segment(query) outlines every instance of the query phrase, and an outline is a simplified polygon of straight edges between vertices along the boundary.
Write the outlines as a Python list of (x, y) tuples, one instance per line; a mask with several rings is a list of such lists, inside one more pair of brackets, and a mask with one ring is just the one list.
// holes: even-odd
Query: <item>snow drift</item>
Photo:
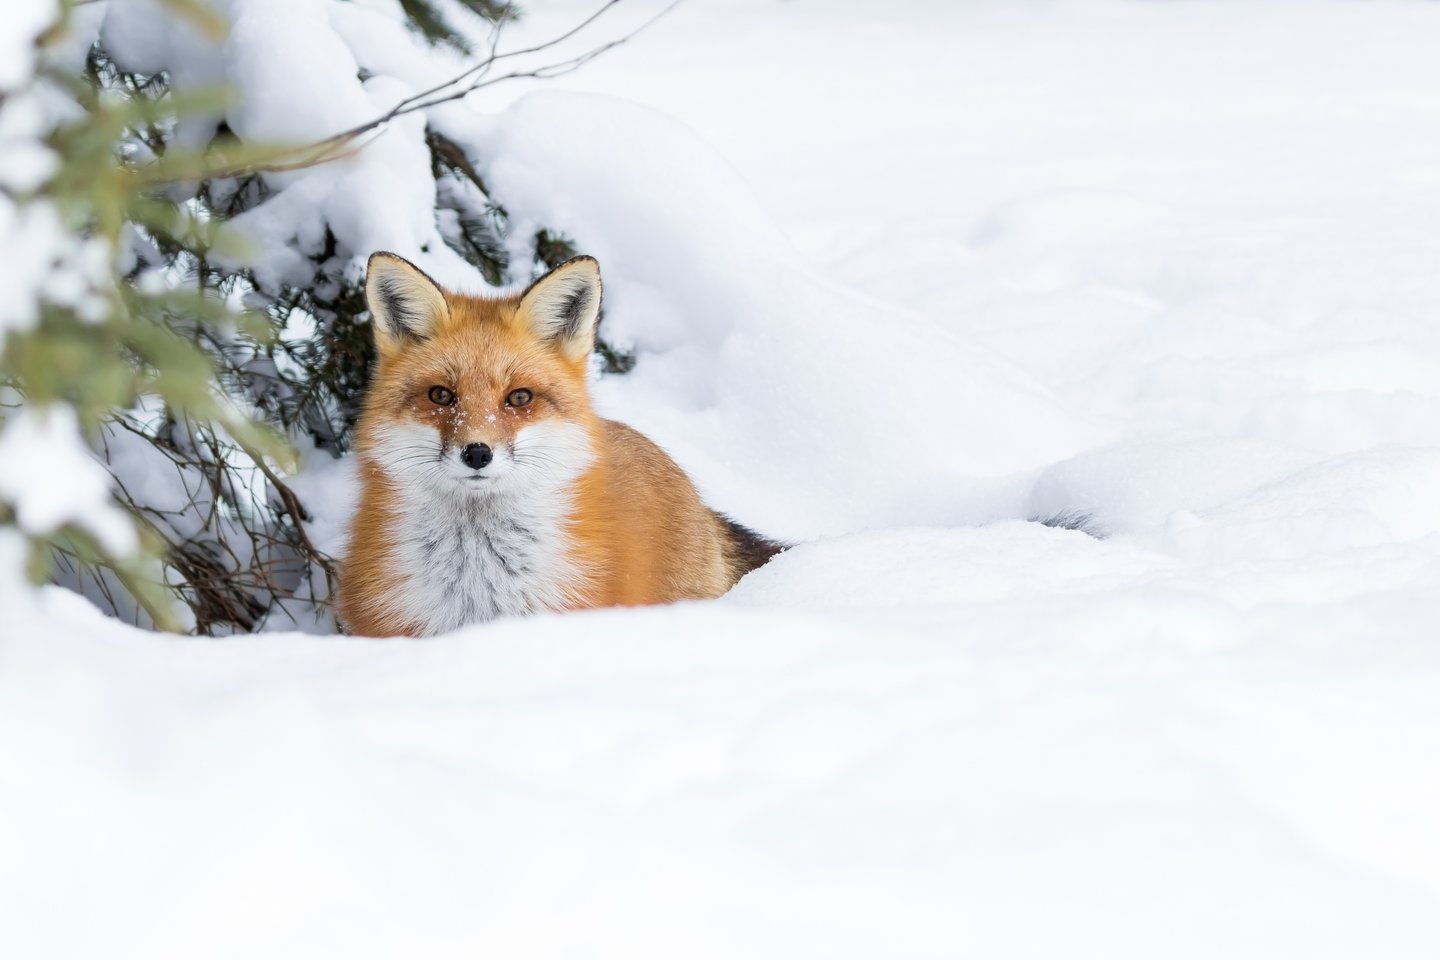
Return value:
[(1018, 476), (1094, 444), (1102, 434), (1097, 425), (1074, 414), (1017, 367), (920, 315), (848, 290), (804, 264), (727, 164), (683, 125), (634, 104), (590, 96), (546, 93), (527, 96), (473, 134), (491, 188), (537, 223), (564, 223), (599, 260), (607, 282), (605, 337), (638, 355), (634, 372), (599, 384), (603, 409), (652, 435), (700, 479), (713, 503), (780, 537), (805, 537), (877, 525), (964, 518), (974, 480)]
[[(567, 224), (606, 272), (606, 334), (637, 351), (635, 372), (598, 382), (603, 406), (669, 446), (719, 508), (801, 543), (715, 603), (510, 621), (413, 644), (271, 634), (210, 643), (147, 635), (106, 622), (71, 594), (7, 597), (0, 671), (0, 945), (15, 956), (122, 954), (572, 957), (1435, 957), (1440, 944), (1440, 417), (1436, 196), (1439, 7), (1427, 4), (899, 4), (883, 25), (864, 19), (874, 8), (751, 2), (742, 9), (684, 5), (642, 45), (578, 78), (592, 93), (530, 96), (500, 114), (461, 106), (437, 120), (493, 158), (484, 176), (514, 217)], [(333, 469), (308, 472), (320, 538), (338, 532), (345, 484)], [(905, 166), (884, 182), (886, 218), (855, 199), (859, 173)], [(1083, 512), (1103, 538), (1023, 521), (1028, 514)], [(680, 121), (593, 91), (659, 103)]]

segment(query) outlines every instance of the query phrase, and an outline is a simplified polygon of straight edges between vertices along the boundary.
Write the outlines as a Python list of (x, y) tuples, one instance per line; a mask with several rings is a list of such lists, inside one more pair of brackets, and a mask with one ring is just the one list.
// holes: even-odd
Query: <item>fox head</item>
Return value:
[(398, 486), (426, 494), (487, 496), (566, 485), (584, 473), (594, 459), (592, 432), (595, 421), (586, 384), (586, 367), (593, 345), (602, 292), (598, 263), (591, 257), (576, 257), (558, 266), (517, 295), (501, 298), (468, 296), (443, 289), (412, 263), (383, 251), (369, 259), (365, 290), (372, 317), (378, 362), (358, 430), (358, 452)]

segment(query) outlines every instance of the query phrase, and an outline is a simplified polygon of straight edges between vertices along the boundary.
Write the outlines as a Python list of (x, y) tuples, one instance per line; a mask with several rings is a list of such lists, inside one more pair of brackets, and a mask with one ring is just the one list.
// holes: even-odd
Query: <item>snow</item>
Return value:
[(13, 293), (13, 297), (4, 298), (0, 311), (0, 333), (31, 330), (39, 319), (41, 294), (48, 278), (45, 267), (65, 257), (70, 250), (60, 218), (53, 205), (40, 200), (23, 206), (12, 203), (8, 196), (0, 195), (0, 260), (4, 265), (0, 278)]
[[(538, 223), (564, 223), (599, 260), (607, 286), (606, 336), (620, 348), (637, 350), (639, 363), (627, 378), (600, 381), (599, 396), (605, 410), (649, 433), (703, 479), (713, 504), (781, 537), (800, 538), (879, 524), (945, 517), (965, 479), (1014, 475), (1079, 451), (1103, 435), (1009, 363), (906, 310), (853, 293), (806, 267), (721, 160), (685, 127), (631, 104), (560, 93), (528, 96), (472, 135), (489, 161), (482, 173), (491, 189)], [(1006, 408), (1005, 419), (958, 416), (988, 406)], [(645, 143), (645, 164), (635, 164), (635, 143)]]
[(127, 516), (113, 503), (111, 477), (81, 441), (77, 418), (73, 408), (59, 404), (43, 410), (25, 409), (9, 414), (0, 426), (0, 501), (10, 506), (20, 530), (34, 537), (45, 537), (70, 524), (86, 530), (111, 556), (127, 556), (137, 547), (134, 529)]
[[(1050, 956), (1080, 942), (1105, 955), (1428, 956), (1435, 943), (1435, 799), (1434, 649), (1403, 625), (1440, 612), (1432, 599), (1398, 616), (1388, 588), (1328, 603), (1311, 596), (1255, 608), (1196, 590), (1194, 572), (1132, 547), (1017, 522), (967, 530), (872, 533), (870, 544), (807, 544), (720, 604), (513, 621), (420, 644), (267, 636), (208, 644), (157, 638), (110, 626), (58, 593), (4, 650), (0, 697), (8, 859), (28, 866), (6, 899), (8, 931), (40, 937), (27, 955), (83, 955), (117, 943), (139, 954), (201, 948), (213, 956), (247, 956), (268, 945), (296, 953), (565, 956), (869, 954)], [(893, 559), (857, 578), (854, 548)], [(883, 588), (918, 571), (933, 578), (896, 597)], [(939, 570), (968, 585), (938, 605)], [(88, 922), (66, 922), (82, 902)]]
[(0, 93), (8, 93), (24, 84), (32, 74), (35, 60), (36, 40), (55, 19), (59, 11), (59, 5), (53, 0), (33, 0), (13, 10), (0, 30)]
[[(633, 373), (597, 381), (599, 402), (670, 448), (717, 507), (798, 544), (715, 603), (510, 620), (418, 643), (279, 634), (196, 642), (119, 626), (59, 589), (6, 596), (0, 620), (0, 860), (0, 943), (7, 955), (690, 957), (776, 956), (1435, 957), (1440, 945), (1440, 499), (1440, 239), (1440, 66), (1431, 49), (1440, 7), (1420, 2), (1118, 2), (818, 3), (683, 4), (639, 40), (542, 90), (498, 88), (431, 117), (486, 158), (485, 181), (518, 223), (562, 224), (602, 264), (606, 335), (638, 352)], [(348, 231), (404, 253), (430, 235), (413, 210), (416, 130), (399, 125), (336, 176), (286, 181), (297, 211), (355, 209)], [(338, 544), (353, 492), (346, 464), (310, 464), (296, 481), (322, 544)], [(375, 65), (386, 7), (336, 4), (324, 23)], [(362, 90), (373, 105), (424, 85), (434, 66), (399, 48)], [(527, 15), (513, 42), (551, 35), (589, 7), (561, 2)], [(1031, 516), (1072, 516), (1103, 537), (1026, 522)], [(20, 565), (13, 541), (0, 540), (0, 575)], [(430, 261), (445, 282), (467, 282), (454, 263)]]
[[(173, 16), (157, 16), (156, 0), (111, 0), (97, 29), (107, 49), (122, 68), (144, 72), (167, 68), (176, 87), (195, 90), (224, 86), (245, 91), (220, 113), (188, 112), (177, 121), (176, 142), (204, 146), (222, 120), (247, 143), (274, 148), (307, 145), (364, 124), (436, 79), (436, 73), (458, 70), (452, 55), (431, 53), (401, 24), (397, 10), (326, 0), (227, 0), (215, 7), (232, 24), (223, 38), (205, 36), (195, 25)], [(318, 169), (277, 170), (262, 175), (273, 197), (229, 221), (238, 247), (224, 253), (225, 262), (253, 267), (259, 286), (274, 294), (286, 283), (309, 284), (330, 230), (343, 250), (367, 252), (352, 257), (351, 279), (360, 279), (367, 253), (383, 246), (416, 260), (441, 279), (469, 276), (466, 264), (443, 243), (434, 220), (435, 185), (424, 140), (424, 116), (404, 116), (338, 153), (339, 159)], [(399, 73), (385, 70), (391, 62), (407, 68)]]

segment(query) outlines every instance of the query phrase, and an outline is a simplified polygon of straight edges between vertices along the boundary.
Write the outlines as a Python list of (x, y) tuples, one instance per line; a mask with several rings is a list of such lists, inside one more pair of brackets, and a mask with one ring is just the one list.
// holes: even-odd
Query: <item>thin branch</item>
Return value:
[(252, 459), (256, 466), (280, 496), (293, 521), (296, 532), (310, 557), (320, 563), (327, 575), (327, 583), (334, 574), (334, 569), (330, 558), (314, 546), (304, 528), (305, 511), (296, 494), (270, 469), (262, 454), (237, 441), (237, 445)]
[[(672, 11), (683, 0), (674, 0), (628, 33), (566, 60), (528, 70), (517, 71), (490, 78), (485, 77), (491, 66), (499, 61), (548, 49), (575, 35), (623, 0), (607, 0), (597, 11), (561, 35), (532, 47), (501, 53), (494, 52), (501, 31), (498, 23), (493, 34), (491, 51), (485, 60), (442, 83), (403, 99), (388, 111), (366, 122), (311, 144), (284, 152), (283, 156), (297, 159), (233, 165), (204, 172), (203, 179), (234, 177), (250, 173), (294, 171), (326, 163), (360, 152), (370, 141), (355, 143), (358, 139), (400, 117), (460, 99), (478, 90), (515, 79), (548, 79), (573, 72), (603, 54), (630, 41)], [(170, 182), (163, 178), (156, 178), (155, 183)]]
[(413, 105), (452, 86), (459, 84), (469, 79), (482, 77), (495, 62), (516, 56), (543, 51), (571, 38), (623, 0), (607, 0), (598, 10), (564, 33), (548, 41), (533, 47), (500, 54), (496, 52), (505, 20), (496, 24), (491, 36), (490, 48), (486, 59), (475, 66), (440, 84), (401, 100), (385, 115), (369, 123), (334, 136), (339, 137), (354, 137), (379, 124), (410, 111)]

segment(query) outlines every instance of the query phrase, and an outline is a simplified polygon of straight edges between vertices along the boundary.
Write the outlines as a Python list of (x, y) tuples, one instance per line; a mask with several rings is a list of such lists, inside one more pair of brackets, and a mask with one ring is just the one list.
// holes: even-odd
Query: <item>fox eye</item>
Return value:
[(452, 405), (455, 401), (455, 394), (449, 389), (439, 385), (430, 387), (428, 394), (429, 399), (434, 403), (441, 406), (447, 406)]
[(522, 388), (510, 392), (506, 399), (506, 404), (511, 407), (523, 407), (529, 404), (533, 398), (533, 394), (531, 390)]

